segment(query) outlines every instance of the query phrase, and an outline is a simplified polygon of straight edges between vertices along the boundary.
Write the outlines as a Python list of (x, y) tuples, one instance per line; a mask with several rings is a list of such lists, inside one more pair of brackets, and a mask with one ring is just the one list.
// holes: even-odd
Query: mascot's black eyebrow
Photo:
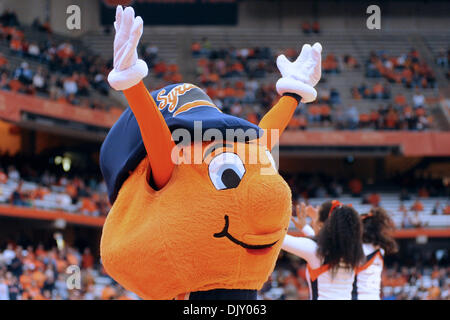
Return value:
[(217, 143), (213, 145), (206, 150), (204, 155), (203, 157), (203, 161), (205, 160), (208, 155), (214, 151), (219, 148), (234, 147), (230, 144), (222, 143)]

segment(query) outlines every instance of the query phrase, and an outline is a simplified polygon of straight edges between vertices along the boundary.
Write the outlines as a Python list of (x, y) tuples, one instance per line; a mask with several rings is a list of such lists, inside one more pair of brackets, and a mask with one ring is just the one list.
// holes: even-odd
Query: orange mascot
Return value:
[(291, 217), (291, 193), (289, 187), (278, 173), (270, 151), (288, 123), (300, 101), (306, 103), (314, 100), (317, 94), (314, 88), (320, 78), (321, 44), (304, 45), (298, 59), (292, 63), (283, 55), (276, 60), (282, 76), (277, 83), (277, 91), (282, 97), (263, 118), (258, 126), (237, 117), (222, 113), (200, 87), (186, 83), (169, 85), (149, 94), (142, 81), (148, 72), (147, 64), (138, 57), (136, 48), (143, 31), (143, 20), (135, 15), (133, 8), (118, 6), (116, 12), (114, 50), (114, 68), (108, 76), (109, 83), (116, 90), (123, 91), (130, 105), (111, 129), (101, 147), (100, 162), (112, 205), (104, 226), (101, 241), (101, 259), (106, 270), (120, 285), (146, 299), (256, 299), (256, 294), (273, 270)]

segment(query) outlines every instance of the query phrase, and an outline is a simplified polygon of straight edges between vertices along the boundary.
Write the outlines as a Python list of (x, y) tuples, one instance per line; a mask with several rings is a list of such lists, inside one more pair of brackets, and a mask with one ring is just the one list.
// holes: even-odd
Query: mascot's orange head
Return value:
[[(272, 271), (288, 226), (291, 213), (291, 193), (289, 187), (277, 172), (272, 156), (261, 140), (258, 127), (244, 120), (221, 113), (202, 90), (188, 83), (169, 86), (151, 93), (175, 139), (182, 140), (174, 149), (173, 157), (177, 163), (169, 181), (163, 188), (156, 190), (148, 181), (152, 174), (136, 121), (130, 109), (126, 110), (111, 130), (102, 146), (101, 155), (101, 165), (113, 205), (106, 220), (101, 241), (102, 261), (107, 272), (124, 287), (147, 299), (171, 299), (182, 293), (215, 289), (260, 289)], [(179, 128), (195, 136), (194, 124), (196, 120), (202, 121), (201, 138), (192, 140), (188, 143), (179, 134)], [(241, 139), (235, 135), (231, 138), (227, 137), (226, 129), (255, 130), (255, 136)], [(204, 137), (208, 134), (207, 129), (217, 129), (213, 139)], [(224, 133), (221, 140), (216, 138), (218, 134)]]

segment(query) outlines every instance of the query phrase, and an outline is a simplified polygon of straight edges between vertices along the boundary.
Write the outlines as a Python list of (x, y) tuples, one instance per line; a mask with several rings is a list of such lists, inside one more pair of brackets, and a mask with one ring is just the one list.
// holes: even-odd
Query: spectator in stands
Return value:
[(446, 52), (443, 48), (439, 50), (436, 59), (436, 63), (441, 67), (445, 69), (448, 68), (449, 64), (449, 61), (450, 49)]
[(417, 88), (413, 96), (413, 106), (415, 109), (419, 108), (423, 108), (425, 104), (425, 97), (420, 92)]
[(0, 72), (4, 73), (6, 70), (7, 64), (8, 66), (8, 61), (5, 56), (1, 53), (0, 54)]
[(353, 69), (359, 69), (360, 66), (356, 58), (349, 54), (345, 54), (343, 59), (344, 63), (348, 69), (352, 70)]
[(448, 203), (444, 209), (443, 212), (445, 215), (450, 215), (450, 203)]
[(191, 45), (191, 52), (194, 58), (196, 58), (200, 56), (201, 54), (201, 46), (200, 42), (196, 41), (194, 41)]
[(6, 9), (0, 16), (0, 23), (4, 26), (15, 27), (20, 25), (19, 21), (15, 12), (9, 9)]
[(311, 32), (311, 26), (309, 22), (308, 21), (304, 21), (303, 23), (302, 21), (301, 28), (304, 34), (310, 34)]
[(31, 84), (32, 83), (33, 73), (29, 66), (27, 62), (22, 62), (18, 68), (14, 71), (14, 78), (18, 79), (22, 84), (27, 85)]
[(419, 215), (419, 211), (417, 210), (413, 210), (413, 214), (410, 220), (411, 223), (414, 228), (420, 228), (425, 226), (429, 223), (423, 223)]
[(154, 67), (153, 72), (154, 70), (155, 74), (158, 78), (162, 78), (167, 71), (168, 71), (168, 68), (165, 62), (161, 60), (162, 61), (157, 62)]
[(78, 88), (76, 80), (76, 74), (71, 75), (73, 76), (68, 77), (67, 76), (63, 82), (63, 88), (65, 96), (67, 97), (76, 95), (78, 91)]
[(395, 96), (394, 101), (394, 105), (401, 108), (402, 107), (406, 106), (407, 102), (405, 95), (403, 93), (399, 93)]
[(378, 82), (373, 86), (372, 91), (372, 97), (376, 99), (383, 99), (384, 95), (384, 89), (381, 83), (379, 82)]
[(427, 198), (429, 197), (429, 193), (428, 189), (424, 186), (422, 186), (418, 191), (418, 196), (421, 198)]
[(47, 92), (46, 79), (46, 77), (42, 68), (40, 67), (39, 67), (33, 76), (32, 83), (38, 92), (45, 93)]
[(0, 79), (0, 89), (5, 90), (9, 90), (11, 89), (9, 84), (10, 82), (7, 74), (5, 73), (7, 72), (1, 72)]
[(86, 247), (83, 254), (82, 259), (82, 267), (85, 269), (93, 268), (94, 266), (94, 259), (93, 255), (92, 255), (89, 247)]
[(359, 113), (355, 105), (348, 107), (345, 113), (346, 121), (346, 128), (352, 130), (357, 129), (359, 121)]
[(29, 56), (33, 58), (38, 58), (40, 54), (40, 49), (37, 43), (35, 42), (33, 42), (29, 44), (27, 53), (28, 55)]
[(330, 187), (330, 196), (334, 198), (337, 198), (341, 196), (343, 192), (343, 188), (342, 187), (338, 182), (338, 181), (335, 180), (331, 182)]
[(358, 90), (359, 95), (365, 99), (370, 98), (371, 94), (370, 90), (366, 84), (364, 83), (363, 83), (358, 87), (357, 91)]
[(2, 257), (3, 262), (7, 263), (6, 264), (6, 265), (10, 265), (12, 262), (12, 261), (16, 256), (13, 245), (10, 243), (9, 242), (6, 248), (3, 252)]
[(353, 178), (353, 179), (349, 181), (349, 188), (353, 197), (358, 197), (361, 195), (363, 187), (361, 180), (357, 178)]
[(424, 207), (422, 203), (419, 199), (416, 199), (412, 206), (411, 206), (410, 210), (415, 212), (419, 212), (424, 210)]
[(201, 41), (202, 53), (205, 55), (209, 55), (209, 54), (211, 51), (211, 44), (208, 38), (207, 37), (203, 37)]
[(330, 101), (331, 105), (334, 105), (341, 104), (341, 100), (339, 92), (335, 88), (331, 88), (330, 93)]
[(106, 81), (105, 75), (103, 73), (99, 72), (95, 75), (93, 83), (93, 87), (99, 91), (101, 93), (106, 96), (109, 92), (109, 85)]
[(13, 166), (11, 164), (8, 168), (8, 179), (11, 181), (15, 182), (19, 182), (21, 177), (19, 171)]
[(17, 278), (13, 276), (11, 272), (7, 272), (6, 275), (6, 281), (8, 285), (9, 293), (9, 300), (18, 300), (20, 296), (20, 294), (21, 288)]
[(320, 34), (320, 25), (318, 21), (316, 20), (315, 20), (312, 25), (312, 32), (316, 34)]
[(328, 54), (325, 58), (322, 64), (322, 69), (324, 74), (332, 73), (333, 74), (340, 73), (340, 69), (339, 68), (337, 59), (334, 54)]
[(369, 115), (368, 116), (368, 120), (371, 127), (375, 129), (380, 129), (380, 122), (381, 116), (378, 110), (372, 109)]
[(52, 75), (50, 76), (49, 85), (49, 89), (50, 99), (53, 100), (58, 100), (63, 93), (61, 88), (61, 84), (59, 80), (56, 75)]
[(158, 57), (159, 47), (154, 44), (149, 44), (144, 46), (145, 50), (144, 48), (143, 56), (145, 57), (151, 62)]
[(90, 85), (88, 80), (85, 74), (80, 74), (77, 79), (77, 83), (78, 91), (77, 91), (80, 96), (86, 96), (86, 97), (90, 95), (89, 91), (89, 87)]
[(72, 44), (68, 42), (63, 42), (57, 47), (56, 51), (56, 55), (63, 61), (74, 56), (74, 49)]
[(17, 187), (13, 192), (11, 195), (9, 204), (10, 203), (11, 205), (20, 206), (27, 206), (28, 204), (27, 200), (25, 196), (22, 192), (22, 187), (23, 183), (24, 182), (20, 181), (17, 186)]
[(379, 194), (375, 192), (372, 192), (368, 197), (368, 203), (372, 205), (372, 207), (378, 207), (381, 199)]
[(33, 29), (37, 30), (42, 31), (41, 29), (42, 27), (42, 23), (40, 21), (39, 17), (37, 17), (33, 20), (32, 25)]
[(442, 213), (443, 211), (441, 207), (441, 205), (439, 201), (436, 201), (435, 205), (433, 207), (432, 211), (432, 215), (437, 215)]
[(400, 192), (400, 197), (399, 197), (401, 201), (406, 201), (411, 199), (411, 198), (406, 188), (402, 188)]
[(408, 228), (412, 227), (411, 220), (408, 210), (402, 201), (398, 209), (398, 211), (402, 213), (401, 224), (401, 228)]

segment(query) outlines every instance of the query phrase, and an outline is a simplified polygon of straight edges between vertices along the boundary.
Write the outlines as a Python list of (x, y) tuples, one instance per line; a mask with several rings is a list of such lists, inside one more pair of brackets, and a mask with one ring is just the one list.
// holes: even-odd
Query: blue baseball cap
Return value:
[[(258, 126), (240, 118), (223, 113), (203, 90), (196, 86), (188, 83), (171, 84), (159, 90), (150, 92), (172, 133), (177, 129), (187, 129), (192, 138), (198, 137), (198, 121), (201, 121), (201, 137), (207, 129), (217, 129), (222, 133), (223, 139), (227, 140), (227, 130), (235, 130), (240, 129), (244, 131), (254, 133), (244, 136), (247, 141), (257, 139), (262, 135), (262, 131)], [(110, 203), (114, 203), (120, 188), (129, 175), (146, 155), (146, 152), (136, 119), (130, 107), (124, 111), (108, 133), (101, 147), (100, 154), (100, 168), (107, 186)], [(233, 136), (234, 140), (240, 140), (237, 136)]]

